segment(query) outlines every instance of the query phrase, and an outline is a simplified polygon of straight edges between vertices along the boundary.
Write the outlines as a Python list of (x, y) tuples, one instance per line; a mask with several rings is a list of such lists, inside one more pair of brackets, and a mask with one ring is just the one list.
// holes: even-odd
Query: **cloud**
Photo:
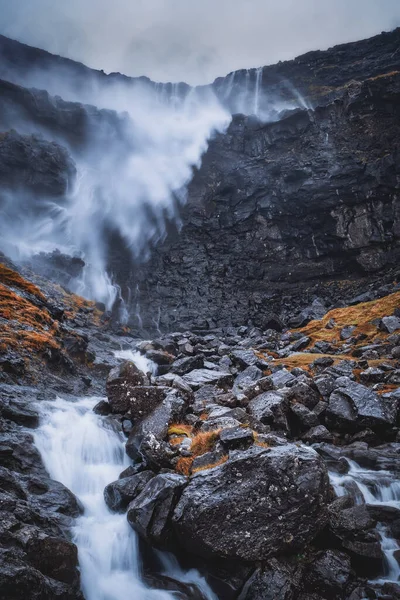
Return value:
[(400, 3), (396, 0), (303, 0), (205, 0), (198, 2), (191, 0), (71, 0), (57, 2), (46, 0), (0, 0), (0, 32), (9, 36), (83, 62), (93, 67), (109, 71), (120, 71), (130, 75), (147, 75), (157, 81), (184, 80), (190, 83), (204, 83), (235, 69), (264, 65), (291, 58), (312, 49), (323, 49), (335, 44), (367, 37), (400, 25)]

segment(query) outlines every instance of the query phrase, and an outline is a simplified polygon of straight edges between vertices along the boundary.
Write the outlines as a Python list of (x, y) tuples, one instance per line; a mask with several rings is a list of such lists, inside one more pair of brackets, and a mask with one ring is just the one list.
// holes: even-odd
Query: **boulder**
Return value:
[(170, 516), (174, 507), (177, 502), (183, 488), (187, 481), (186, 477), (171, 473), (164, 473), (156, 476), (150, 480), (139, 495), (129, 504), (127, 516), (129, 524), (146, 540), (150, 543), (160, 547), (164, 547), (168, 548), (171, 538), (171, 525)]
[(142, 471), (132, 476), (122, 478), (107, 485), (104, 491), (104, 498), (107, 505), (112, 511), (124, 511), (132, 500), (141, 493), (147, 483), (154, 477), (154, 473), (151, 471)]
[(233, 383), (233, 379), (232, 375), (226, 372), (222, 371), (206, 369), (196, 369), (183, 376), (183, 380), (190, 385), (192, 389), (196, 390), (205, 385), (214, 385), (225, 390), (230, 388)]
[(134, 363), (126, 360), (124, 363), (115, 367), (111, 370), (107, 379), (106, 388), (108, 400), (114, 413), (125, 413), (130, 407), (131, 387), (144, 385), (146, 379), (144, 373), (138, 369)]
[(169, 425), (175, 421), (179, 421), (183, 414), (186, 403), (178, 391), (170, 390), (162, 401), (142, 420), (135, 424), (129, 436), (126, 446), (127, 453), (132, 459), (136, 459), (143, 439), (151, 433), (157, 440), (162, 441), (167, 435)]
[(253, 387), (255, 383), (261, 379), (263, 375), (262, 371), (257, 367), (253, 365), (248, 367), (237, 376), (234, 383), (233, 390), (234, 394), (246, 394), (246, 392), (249, 388)]
[(396, 416), (396, 412), (390, 408), (390, 403), (365, 386), (352, 381), (346, 378), (346, 385), (342, 387), (338, 387), (330, 396), (326, 414), (328, 422), (338, 429), (354, 429), (365, 427), (390, 426), (394, 424)]
[(214, 557), (252, 561), (263, 560), (284, 552), (303, 547), (313, 539), (325, 524), (327, 518), (326, 503), (329, 496), (329, 483), (325, 466), (315, 451), (304, 446), (287, 444), (273, 448), (253, 447), (246, 451), (231, 452), (229, 460), (220, 466), (195, 474), (184, 490), (173, 515), (174, 529), (181, 546), (189, 552), (208, 558)]
[(400, 318), (396, 316), (386, 316), (388, 317), (383, 317), (380, 322), (379, 327), (381, 330), (391, 334), (400, 329)]
[(177, 360), (172, 364), (171, 369), (171, 373), (182, 376), (194, 370), (201, 369), (204, 367), (204, 358), (200, 355), (191, 356), (182, 358)]
[(238, 600), (296, 600), (296, 591), (299, 585), (299, 576), (290, 565), (282, 561), (276, 559), (272, 559), (264, 566), (256, 569), (244, 586)]
[(351, 577), (351, 564), (350, 557), (343, 552), (332, 550), (326, 550), (318, 554), (311, 563), (308, 568), (304, 579), (308, 589), (312, 591), (316, 591), (325, 598), (343, 598), (343, 593), (345, 588)]
[(254, 435), (252, 431), (248, 428), (242, 427), (235, 427), (233, 428), (224, 429), (220, 434), (220, 440), (222, 444), (225, 448), (229, 450), (241, 448), (245, 448), (252, 444), (254, 440)]
[(287, 414), (289, 405), (286, 397), (282, 393), (275, 391), (268, 391), (257, 396), (248, 403), (248, 410), (251, 416), (262, 423), (274, 425), (279, 429), (288, 430)]

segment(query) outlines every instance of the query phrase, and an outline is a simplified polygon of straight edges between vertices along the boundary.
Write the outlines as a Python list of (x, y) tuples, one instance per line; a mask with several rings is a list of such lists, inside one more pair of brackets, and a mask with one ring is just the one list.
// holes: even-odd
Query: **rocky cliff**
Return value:
[[(227, 132), (213, 139), (188, 189), (186, 204), (182, 211), (180, 232), (172, 222), (166, 239), (151, 250), (150, 260), (133, 262), (129, 251), (117, 234), (112, 234), (109, 246), (109, 269), (116, 277), (127, 300), (134, 294), (131, 324), (150, 330), (192, 326), (203, 328), (251, 322), (264, 327), (270, 323), (288, 323), (293, 314), (318, 297), (327, 307), (357, 294), (358, 287), (389, 273), (398, 260), (400, 227), (398, 191), (399, 153), (400, 29), (367, 40), (335, 47), (325, 52), (312, 52), (297, 59), (259, 70), (259, 86), (264, 98), (285, 101), (302, 96), (302, 108), (283, 111), (271, 122), (266, 123), (254, 116), (235, 115)], [(130, 143), (124, 133), (131, 125), (126, 118), (113, 112), (55, 98), (37, 90), (29, 90), (3, 80), (1, 87), (2, 127), (19, 127), (24, 114), (24, 135), (38, 128), (42, 135), (71, 149), (77, 157), (89, 138), (98, 148), (109, 151), (111, 142), (120, 154)], [(0, 75), (21, 83), (29, 72), (52, 91), (61, 84), (56, 69), (75, 77), (83, 98), (92, 95), (94, 90), (120, 83), (133, 86), (139, 80), (87, 70), (84, 66), (4, 38), (0, 38)], [(17, 144), (14, 136), (13, 147), (21, 150), (20, 159), (28, 166), (18, 184), (32, 185), (29, 169), (38, 171), (37, 160), (43, 160), (43, 171), (49, 166), (49, 148), (29, 138)], [(243, 86), (243, 71), (213, 83), (217, 95), (229, 106), (229, 94), (235, 95), (235, 86)], [(50, 157), (64, 173), (55, 175), (55, 193), (63, 189), (74, 168), (67, 159), (54, 161), (64, 151), (53, 146)], [(8, 185), (19, 176), (17, 164), (3, 168), (2, 186)], [(43, 149), (40, 154), (25, 151), (33, 142)], [(6, 154), (11, 138), (5, 137), (1, 144)]]

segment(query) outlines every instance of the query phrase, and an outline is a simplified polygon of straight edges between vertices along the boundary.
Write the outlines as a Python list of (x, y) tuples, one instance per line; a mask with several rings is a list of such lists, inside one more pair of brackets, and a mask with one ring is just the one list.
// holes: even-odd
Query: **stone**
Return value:
[(289, 405), (287, 398), (282, 393), (274, 391), (269, 391), (255, 397), (255, 398), (248, 403), (248, 410), (251, 416), (262, 423), (274, 425), (279, 429), (288, 430), (287, 411), (288, 413)]
[(141, 446), (142, 440), (151, 434), (159, 441), (163, 441), (167, 435), (169, 425), (175, 421), (180, 421), (187, 403), (177, 390), (171, 390), (166, 395), (161, 402), (156, 405), (153, 409), (146, 417), (135, 424), (129, 436), (126, 446), (126, 452), (134, 461), (138, 456)]
[(400, 318), (395, 316), (386, 316), (388, 317), (383, 317), (380, 322), (379, 327), (381, 330), (391, 334), (400, 329)]
[(324, 425), (319, 425), (312, 428), (303, 435), (302, 438), (303, 441), (308, 442), (312, 444), (318, 442), (330, 442), (333, 440), (333, 436)]
[(263, 374), (261, 370), (257, 367), (253, 365), (248, 367), (238, 375), (235, 379), (233, 387), (233, 391), (236, 395), (240, 393), (246, 394), (246, 390), (247, 390), (252, 386), (259, 380), (261, 379)]
[(186, 483), (186, 478), (180, 475), (169, 473), (164, 473), (156, 476), (149, 481), (142, 491), (129, 505), (127, 515), (129, 524), (148, 542), (160, 548), (168, 548), (170, 545), (170, 540), (172, 536), (170, 516)]
[(233, 378), (231, 374), (222, 371), (205, 369), (196, 369), (183, 376), (183, 380), (193, 389), (196, 390), (205, 385), (214, 385), (222, 389), (226, 390), (230, 388), (233, 382)]
[(110, 414), (112, 412), (112, 408), (109, 402), (105, 401), (106, 400), (101, 400), (101, 401), (97, 403), (93, 409), (94, 413), (102, 416), (106, 416)]
[(161, 350), (148, 350), (146, 353), (146, 357), (157, 365), (160, 366), (168, 366), (174, 362), (175, 358), (173, 355)]
[(107, 379), (106, 388), (108, 400), (114, 413), (124, 413), (130, 408), (130, 390), (132, 387), (144, 385), (145, 381), (145, 376), (143, 372), (139, 370), (133, 362), (127, 361), (115, 367), (111, 370)]
[(174, 361), (171, 367), (171, 372), (180, 376), (184, 375), (194, 370), (198, 369), (202, 369), (204, 365), (204, 359), (200, 354), (195, 356), (191, 356), (182, 358)]
[(253, 350), (232, 350), (229, 355), (234, 364), (238, 365), (240, 368), (245, 369), (250, 366), (254, 365), (259, 361)]
[(235, 428), (230, 428), (222, 430), (220, 434), (220, 440), (223, 446), (229, 450), (241, 448), (242, 449), (246, 448), (253, 443), (254, 439), (254, 434), (250, 429), (241, 427), (237, 427)]
[(387, 426), (393, 424), (396, 417), (395, 413), (390, 409), (390, 405), (381, 397), (368, 388), (353, 381), (347, 380), (346, 387), (339, 387), (330, 395), (326, 415), (328, 420), (335, 426), (341, 428), (368, 427)]
[(342, 597), (345, 588), (351, 577), (351, 563), (350, 558), (346, 553), (333, 550), (327, 550), (319, 553), (313, 560), (309, 566), (305, 575), (305, 581), (308, 588), (312, 590), (316, 590), (326, 598)]
[(129, 477), (125, 477), (118, 480), (107, 485), (104, 491), (104, 498), (107, 505), (111, 510), (119, 512), (125, 511), (131, 501), (142, 492), (145, 486), (155, 475), (152, 471), (143, 471)]
[(299, 577), (295, 575), (289, 565), (276, 559), (272, 559), (263, 567), (257, 568), (245, 584), (237, 600), (295, 600), (295, 594), (300, 582)]
[(350, 339), (353, 333), (353, 332), (356, 328), (357, 327), (353, 326), (348, 325), (350, 326), (345, 326), (340, 332), (340, 339), (344, 341)]
[(324, 463), (311, 448), (287, 444), (273, 448), (253, 447), (249, 450), (232, 452), (228, 461), (213, 469), (196, 473), (185, 488), (174, 511), (173, 526), (181, 547), (190, 552), (208, 558), (221, 558), (251, 561), (265, 560), (280, 553), (302, 548), (313, 539), (326, 523), (326, 504), (329, 494), (329, 483)]
[(295, 382), (297, 378), (291, 374), (288, 370), (284, 368), (277, 371), (272, 374), (270, 378), (275, 389), (280, 389), (286, 386)]

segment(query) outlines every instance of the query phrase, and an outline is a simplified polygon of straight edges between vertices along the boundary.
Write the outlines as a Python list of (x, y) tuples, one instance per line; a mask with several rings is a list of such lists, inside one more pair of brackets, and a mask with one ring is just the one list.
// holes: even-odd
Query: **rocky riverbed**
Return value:
[[(31, 435), (40, 422), (40, 403), (59, 396), (66, 400), (108, 394), (92, 404), (99, 418), (126, 436), (126, 464), (118, 479), (107, 483), (103, 497), (113, 513), (126, 513), (127, 522), (143, 541), (143, 578), (152, 588), (178, 590), (182, 598), (194, 597), (195, 587), (185, 589), (162, 577), (156, 551), (174, 553), (183, 569), (198, 568), (219, 598), (302, 600), (400, 598), (399, 576), (400, 470), (399, 466), (400, 292), (396, 283), (368, 292), (376, 298), (328, 312), (296, 329), (280, 331), (247, 327), (171, 333), (150, 341), (137, 341), (108, 314), (32, 273), (19, 273), (10, 262), (2, 265), (1, 302), (2, 332), (9, 336), (10, 350), (1, 354), (1, 504), (2, 518), (0, 586), (8, 598), (45, 598), (80, 598), (77, 549), (69, 534), (83, 507), (70, 490), (49, 478)], [(14, 294), (13, 312), (9, 306), (9, 294)]]

